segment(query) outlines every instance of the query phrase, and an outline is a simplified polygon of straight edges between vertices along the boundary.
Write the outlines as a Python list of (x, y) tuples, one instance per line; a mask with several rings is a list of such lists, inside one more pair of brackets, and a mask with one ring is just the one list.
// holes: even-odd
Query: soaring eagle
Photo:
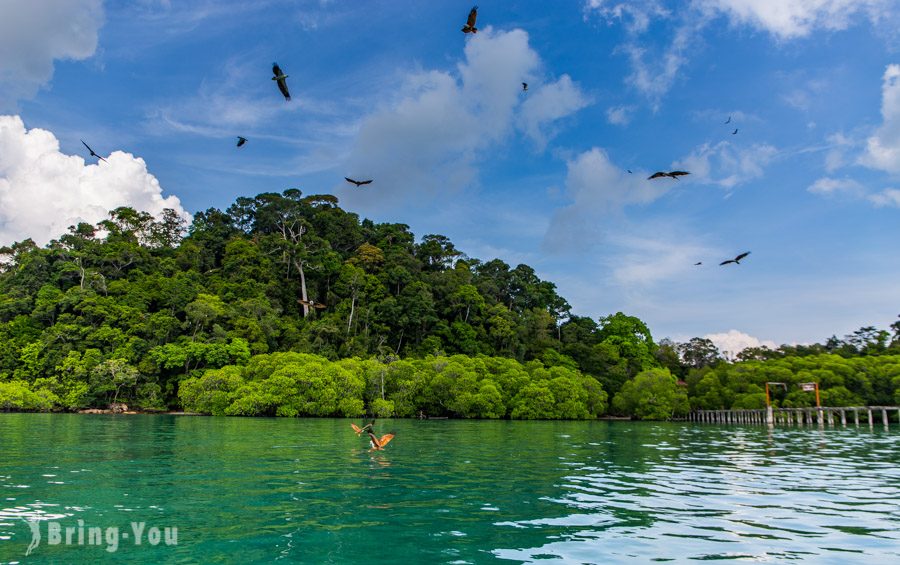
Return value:
[(247, 141), (247, 139), (241, 136), (238, 136), (237, 138), (237, 142), (236, 146), (239, 147), (243, 146)]
[(89, 150), (91, 156), (108, 163), (106, 160), (96, 153), (95, 153), (93, 149), (86, 144), (82, 139), (81, 141), (85, 147)]
[(733, 259), (727, 260), (720, 263), (720, 266), (725, 265), (731, 263), (740, 264), (740, 260), (744, 258), (750, 254), (750, 252), (749, 251), (740, 254)]
[(528, 89), (528, 83), (524, 82), (521, 82), (523, 91), (527, 91)]
[(373, 182), (373, 180), (371, 179), (363, 181), (359, 181), (346, 177), (345, 176), (345, 180), (350, 183), (354, 184), (358, 187), (360, 186), (369, 184)]
[(470, 11), (467, 21), (465, 25), (461, 31), (464, 33), (477, 33), (476, 21), (478, 8), (476, 4)]
[(662, 177), (670, 177), (678, 181), (678, 176), (687, 175), (691, 173), (684, 171), (677, 171), (665, 172), (659, 171), (651, 175), (648, 179), (649, 180)]
[(370, 440), (371, 450), (383, 450), (386, 445), (394, 438), (394, 434), (386, 434), (379, 438), (377, 438), (371, 431), (367, 433), (369, 434)]
[(276, 81), (279, 89), (284, 97), (286, 101), (290, 101), (291, 99), (286, 82), (286, 78), (288, 78), (288, 75), (284, 74), (277, 63), (273, 63), (273, 75), (272, 80)]
[(318, 309), (322, 309), (326, 308), (326, 304), (319, 303), (312, 300), (308, 300), (298, 299), (298, 302), (308, 307)]
[(375, 422), (375, 419), (373, 419), (362, 427), (357, 426), (354, 422), (350, 424), (352, 428), (357, 435), (357, 436), (361, 436), (362, 432), (371, 431)]

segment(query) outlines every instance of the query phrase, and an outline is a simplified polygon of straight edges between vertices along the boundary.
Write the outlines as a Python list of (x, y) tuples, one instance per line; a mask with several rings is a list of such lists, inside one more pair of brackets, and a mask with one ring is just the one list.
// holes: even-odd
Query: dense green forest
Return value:
[[(735, 360), (725, 361), (710, 341), (696, 338), (687, 343), (655, 342), (643, 321), (619, 312), (596, 320), (575, 315), (551, 282), (541, 280), (530, 266), (469, 258), (442, 235), (425, 235), (418, 243), (406, 224), (377, 224), (341, 209), (335, 197), (290, 191), (239, 198), (225, 211), (212, 208), (196, 214), (189, 228), (173, 210), (156, 219), (146, 213), (120, 207), (99, 225), (80, 224), (42, 248), (27, 239), (0, 250), (0, 410), (74, 410), (120, 402), (144, 409), (180, 408), (212, 414), (354, 416), (363, 414), (503, 418), (592, 418), (609, 412), (643, 418), (670, 418), (694, 408), (757, 407), (764, 401), (762, 385), (767, 381), (819, 382), (827, 405), (900, 403), (900, 321), (887, 330), (867, 328), (821, 345), (746, 350)], [(809, 405), (812, 396), (794, 387), (774, 399), (779, 405)]]

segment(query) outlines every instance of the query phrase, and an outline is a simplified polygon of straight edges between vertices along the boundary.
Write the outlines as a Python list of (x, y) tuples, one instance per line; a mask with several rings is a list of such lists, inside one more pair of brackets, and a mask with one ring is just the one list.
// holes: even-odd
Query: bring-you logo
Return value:
[(31, 531), (31, 541), (26, 550), (26, 556), (39, 551), (40, 545), (55, 546), (95, 546), (111, 553), (118, 551), (121, 543), (131, 543), (137, 546), (176, 546), (178, 542), (178, 528), (174, 526), (159, 526), (149, 525), (145, 522), (131, 522), (127, 527), (111, 526), (106, 527), (87, 525), (80, 518), (75, 525), (66, 525), (60, 522), (49, 520), (43, 521), (22, 518)]

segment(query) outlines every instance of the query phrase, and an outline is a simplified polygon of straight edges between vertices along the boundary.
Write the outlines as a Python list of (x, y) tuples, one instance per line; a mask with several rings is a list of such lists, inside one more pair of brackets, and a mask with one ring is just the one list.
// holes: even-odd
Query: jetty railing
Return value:
[[(819, 407), (748, 409), (724, 410), (696, 410), (690, 413), (688, 420), (700, 423), (729, 424), (747, 424), (797, 426), (826, 426), (833, 427), (838, 424), (844, 427), (850, 425), (859, 426), (863, 424), (873, 428), (877, 420), (888, 430), (891, 419), (900, 424), (900, 406), (865, 406), (863, 407)], [(896, 412), (896, 418), (891, 417)]]

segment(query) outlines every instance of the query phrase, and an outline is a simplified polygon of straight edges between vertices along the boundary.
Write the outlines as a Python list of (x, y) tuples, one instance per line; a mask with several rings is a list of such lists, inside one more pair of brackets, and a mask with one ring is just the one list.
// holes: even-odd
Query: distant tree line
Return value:
[(900, 386), (888, 360), (900, 353), (897, 323), (889, 331), (866, 327), (842, 341), (832, 338), (826, 345), (745, 351), (734, 364), (724, 361), (709, 341), (697, 338), (685, 344), (655, 343), (645, 323), (620, 312), (595, 320), (573, 314), (553, 283), (541, 280), (530, 266), (468, 258), (445, 235), (426, 235), (418, 242), (405, 224), (376, 223), (340, 209), (336, 197), (290, 190), (239, 198), (224, 211), (212, 208), (196, 214), (189, 229), (171, 209), (158, 218), (130, 208), (118, 208), (97, 225), (80, 224), (42, 248), (29, 239), (0, 249), (0, 410), (73, 410), (122, 402), (144, 409), (184, 408), (213, 414), (358, 416), (363, 413), (501, 418), (590, 418), (610, 412), (650, 419), (669, 418), (714, 401), (705, 391), (716, 376), (722, 403), (748, 403), (760, 380), (751, 376), (746, 386), (727, 376), (732, 368), (773, 366), (797, 358), (824, 363), (864, 363), (871, 387), (825, 379), (823, 388), (845, 387), (854, 401), (873, 402), (895, 397)]

